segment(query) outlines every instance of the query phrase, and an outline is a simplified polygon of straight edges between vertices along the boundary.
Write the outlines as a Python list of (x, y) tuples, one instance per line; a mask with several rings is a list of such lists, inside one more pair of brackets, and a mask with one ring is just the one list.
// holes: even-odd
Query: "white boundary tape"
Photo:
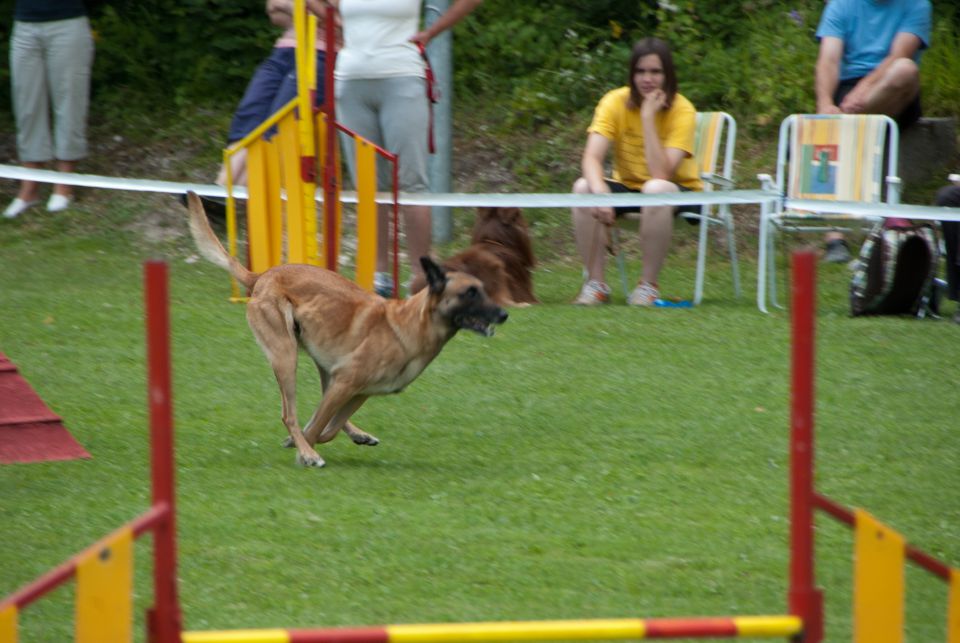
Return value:
[[(226, 191), (223, 186), (208, 184), (198, 184), (142, 179), (135, 179), (73, 173), (67, 173), (0, 164), (0, 178), (35, 181), (45, 183), (55, 183), (64, 185), (133, 191), (182, 194), (189, 190), (205, 196), (226, 197)], [(246, 199), (246, 187), (235, 187), (233, 196)]]
[[(611, 207), (661, 205), (758, 205), (782, 200), (777, 192), (764, 190), (728, 190), (711, 192), (685, 192), (651, 195), (635, 193), (607, 194), (535, 193), (399, 193), (399, 204), (406, 205), (465, 207), (516, 207), (561, 208), (607, 206)], [(0, 178), (64, 184), (82, 187), (177, 194), (191, 190), (201, 195), (224, 198), (228, 194), (222, 185), (202, 184), (58, 172), (0, 164)], [(898, 217), (917, 220), (960, 221), (960, 208), (904, 204), (870, 204), (855, 202), (786, 199), (783, 204), (789, 209), (811, 212), (810, 219), (832, 214), (875, 218)], [(357, 203), (356, 192), (341, 192), (341, 200), (346, 203)], [(234, 197), (244, 199), (248, 196), (246, 187), (234, 187)], [(376, 200), (381, 203), (392, 203), (392, 196), (388, 193), (377, 193)], [(322, 190), (317, 190), (317, 200), (322, 202)]]
[[(402, 205), (449, 206), (456, 207), (503, 207), (507, 206), (553, 208), (608, 206), (613, 207), (655, 205), (693, 205), (706, 203), (712, 205), (735, 204), (754, 205), (777, 199), (777, 193), (763, 190), (731, 190), (714, 192), (687, 192), (653, 195), (633, 193), (614, 194), (530, 193), (503, 194), (499, 193), (400, 193), (398, 202)], [(205, 196), (226, 197), (227, 193), (224, 186), (212, 184), (201, 184), (105, 176), (40, 170), (0, 164), (0, 178), (34, 181), (106, 189), (181, 194), (189, 190)], [(341, 192), (341, 200), (346, 203), (357, 203), (356, 192)], [(377, 193), (376, 200), (381, 203), (392, 203), (392, 195), (388, 193)], [(234, 187), (234, 197), (246, 199), (247, 195), (246, 187)], [(317, 200), (322, 202), (322, 190), (317, 190)]]
[[(900, 204), (872, 204), (848, 201), (828, 201), (809, 199), (785, 199), (785, 205), (787, 209), (812, 213), (809, 218), (816, 219), (823, 219), (822, 214), (833, 214), (864, 217), (868, 219), (873, 218), (902, 218), (916, 220), (947, 221), (960, 222), (960, 208), (924, 205)], [(804, 218), (795, 212), (791, 212), (791, 219)]]

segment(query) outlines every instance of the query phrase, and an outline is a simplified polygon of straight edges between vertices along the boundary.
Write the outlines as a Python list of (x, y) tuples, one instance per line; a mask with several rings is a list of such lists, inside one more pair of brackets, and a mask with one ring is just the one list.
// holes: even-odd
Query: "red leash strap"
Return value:
[(416, 42), (419, 52), (425, 63), (426, 85), (426, 90), (429, 106), (428, 147), (430, 154), (435, 154), (434, 125), (434, 120), (433, 105), (439, 101), (438, 92), (436, 86), (436, 79), (426, 53), (425, 46), (420, 42)]

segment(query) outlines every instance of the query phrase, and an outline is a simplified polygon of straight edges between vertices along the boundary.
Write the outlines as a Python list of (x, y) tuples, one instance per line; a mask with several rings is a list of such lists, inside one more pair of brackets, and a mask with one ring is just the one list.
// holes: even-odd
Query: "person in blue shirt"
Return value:
[[(931, 33), (931, 6), (929, 0), (829, 0), (823, 13), (816, 34), (819, 41), (819, 52), (815, 69), (815, 87), (817, 112), (824, 114), (886, 114), (895, 119), (902, 131), (921, 117), (919, 64), (922, 51), (929, 46)], [(825, 261), (845, 262), (850, 259), (849, 248), (840, 233), (828, 233)]]

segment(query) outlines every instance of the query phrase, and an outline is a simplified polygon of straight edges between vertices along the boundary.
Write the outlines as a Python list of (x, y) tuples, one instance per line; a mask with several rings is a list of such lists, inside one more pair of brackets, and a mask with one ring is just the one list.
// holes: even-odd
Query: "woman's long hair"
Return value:
[(633, 80), (634, 70), (639, 60), (645, 56), (655, 54), (659, 57), (663, 67), (664, 77), (663, 91), (667, 94), (667, 108), (671, 106), (677, 90), (677, 77), (670, 47), (666, 41), (655, 37), (646, 37), (634, 44), (630, 59), (627, 82), (630, 89), (630, 108), (639, 108), (643, 99)]

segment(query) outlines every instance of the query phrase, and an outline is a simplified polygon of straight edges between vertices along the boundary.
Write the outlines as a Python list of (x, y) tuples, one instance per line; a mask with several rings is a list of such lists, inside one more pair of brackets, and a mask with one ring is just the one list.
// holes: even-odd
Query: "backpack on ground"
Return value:
[(922, 317), (929, 312), (936, 314), (936, 296), (935, 281), (939, 260), (939, 249), (934, 228), (929, 225), (912, 225), (909, 221), (898, 219), (879, 223), (871, 230), (857, 258), (850, 286), (851, 315), (910, 315)]

